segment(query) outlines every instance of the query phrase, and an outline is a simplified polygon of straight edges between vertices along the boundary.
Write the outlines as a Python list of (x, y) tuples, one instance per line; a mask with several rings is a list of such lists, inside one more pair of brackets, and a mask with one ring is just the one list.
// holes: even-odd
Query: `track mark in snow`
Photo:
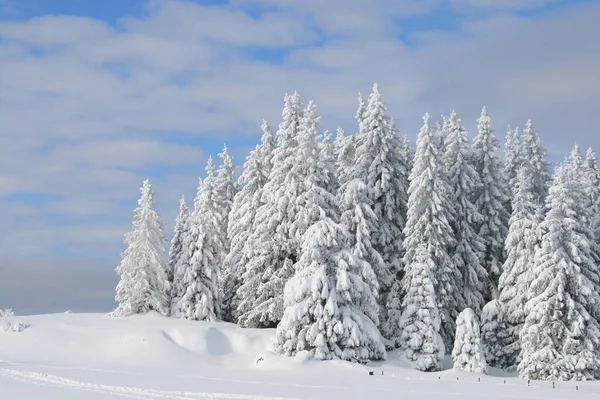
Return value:
[(161, 399), (184, 400), (211, 400), (218, 399), (241, 400), (302, 400), (295, 398), (225, 393), (191, 392), (156, 390), (131, 387), (103, 385), (84, 382), (49, 374), (30, 372), (23, 372), (4, 368), (0, 368), (0, 377), (7, 378), (26, 383), (53, 387), (57, 387), (82, 390), (123, 396), (138, 399)]

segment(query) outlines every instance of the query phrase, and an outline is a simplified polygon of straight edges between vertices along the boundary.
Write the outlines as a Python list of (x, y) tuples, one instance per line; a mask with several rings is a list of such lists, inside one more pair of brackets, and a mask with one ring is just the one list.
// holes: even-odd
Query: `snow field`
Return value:
[(423, 373), (410, 368), (397, 351), (388, 354), (388, 360), (364, 366), (340, 361), (316, 361), (307, 359), (303, 352), (294, 357), (281, 357), (271, 351), (275, 338), (275, 329), (242, 329), (232, 324), (188, 321), (162, 317), (150, 314), (120, 319), (107, 318), (99, 314), (53, 314), (15, 318), (27, 321), (31, 326), (22, 333), (0, 333), (0, 399), (139, 399), (175, 399), (182, 400), (205, 399), (275, 400), (292, 399), (349, 399), (358, 398), (395, 399), (407, 396), (422, 399), (597, 399), (600, 395), (600, 384), (596, 382), (558, 382), (553, 390), (551, 382), (532, 382), (528, 388), (527, 381), (518, 379), (494, 368), (489, 368), (490, 376), (452, 370), (449, 358), (444, 361), (444, 371), (437, 373)]

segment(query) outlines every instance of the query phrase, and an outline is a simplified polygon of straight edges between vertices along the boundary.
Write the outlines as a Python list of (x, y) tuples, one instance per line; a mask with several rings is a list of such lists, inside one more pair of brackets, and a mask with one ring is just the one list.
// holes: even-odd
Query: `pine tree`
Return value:
[(504, 154), (504, 170), (508, 180), (510, 189), (513, 196), (516, 190), (517, 180), (517, 175), (519, 170), (525, 161), (523, 156), (522, 139), (518, 127), (512, 130), (509, 125), (506, 140)]
[(487, 365), (484, 357), (481, 340), (479, 320), (472, 309), (467, 308), (459, 314), (456, 323), (457, 327), (452, 355), (453, 363), (454, 368), (470, 372), (487, 374)]
[(487, 365), (499, 367), (500, 359), (503, 355), (503, 347), (499, 338), (499, 334), (505, 327), (503, 323), (503, 314), (502, 305), (499, 300), (495, 299), (486, 304), (483, 308), (481, 314), (481, 336), (484, 355)]
[(585, 189), (587, 197), (587, 201), (589, 212), (589, 226), (593, 233), (596, 242), (600, 247), (600, 169), (598, 166), (596, 154), (592, 148), (587, 149), (583, 170)]
[(528, 164), (532, 171), (533, 186), (533, 190), (535, 198), (538, 203), (543, 205), (548, 192), (548, 185), (550, 181), (550, 166), (547, 160), (547, 152), (541, 142), (539, 135), (533, 128), (532, 120), (528, 120), (523, 133), (522, 143), (524, 160)]
[(361, 179), (367, 186), (374, 213), (377, 218), (377, 228), (372, 234), (372, 241), (375, 248), (383, 258), (386, 267), (381, 270), (375, 270), (380, 286), (380, 326), (386, 339), (393, 339), (389, 336), (387, 310), (388, 297), (397, 277), (403, 270), (402, 262), (403, 250), (402, 245), (406, 211), (407, 196), (406, 165), (401, 157), (402, 145), (397, 135), (393, 122), (387, 114), (387, 109), (382, 100), (378, 85), (375, 84), (369, 99), (355, 144), (355, 162), (349, 175), (350, 180)]
[(340, 128), (338, 128), (335, 144), (336, 164), (336, 174), (339, 187), (351, 179), (350, 175), (352, 167), (354, 163), (355, 150), (354, 141), (354, 136), (345, 136), (344, 131)]
[(530, 288), (530, 299), (526, 305), (527, 316), (521, 333), (522, 349), (522, 358), (518, 368), (521, 378), (551, 380), (592, 379), (600, 377), (600, 324), (598, 320), (600, 306), (599, 277), (596, 266), (599, 260), (594, 258), (590, 239), (592, 235), (582, 219), (584, 213), (582, 201), (585, 194), (581, 183), (570, 176), (569, 167), (564, 164), (555, 171), (547, 200), (548, 213), (541, 224), (542, 238), (541, 248), (537, 255), (533, 271), (534, 279)]
[(499, 286), (499, 300), (502, 304), (503, 314), (503, 328), (497, 334), (502, 347), (502, 354), (498, 355), (497, 366), (504, 368), (512, 368), (518, 364), (521, 347), (519, 335), (526, 318), (524, 310), (525, 305), (528, 299), (528, 291), (534, 277), (531, 270), (535, 260), (535, 251), (539, 247), (537, 234), (539, 222), (539, 206), (534, 198), (531, 170), (524, 166), (518, 171), (513, 202), (513, 209), (509, 225), (509, 230), (505, 244), (507, 258), (504, 264)]
[(263, 120), (261, 128), (263, 132), (260, 145), (256, 146), (254, 150), (250, 152), (243, 167), (243, 172), (238, 181), (241, 190), (235, 195), (231, 212), (229, 217), (227, 234), (230, 241), (230, 250), (225, 258), (221, 281), (223, 288), (223, 314), (225, 319), (231, 321), (237, 321), (237, 310), (239, 303), (237, 292), (242, 283), (242, 279), (248, 259), (249, 250), (245, 248), (249, 245), (249, 237), (254, 223), (257, 209), (263, 204), (261, 200), (262, 190), (268, 179), (271, 167), (271, 158), (275, 143), (275, 138), (267, 122)]
[(291, 223), (296, 220), (297, 211), (296, 204), (300, 182), (303, 178), (291, 174), (296, 163), (298, 151), (298, 137), (303, 119), (304, 110), (298, 94), (286, 95), (282, 122), (277, 133), (277, 146), (272, 152), (272, 167), (268, 180), (263, 188), (261, 200), (262, 204), (256, 212), (253, 228), (244, 251), (248, 260), (242, 279), (243, 283), (238, 290), (238, 323), (243, 327), (275, 327), (283, 316), (283, 295), (284, 285), (293, 273), (293, 264), (299, 259), (297, 242), (290, 234)]
[(111, 315), (117, 317), (122, 317), (152, 311), (165, 315), (169, 314), (169, 292), (170, 288), (167, 269), (166, 248), (168, 242), (163, 233), (164, 228), (159, 216), (155, 210), (153, 200), (154, 194), (149, 180), (145, 180), (141, 189), (141, 196), (138, 202), (139, 207), (135, 209), (133, 219), (132, 230), (125, 235), (126, 250), (122, 254), (121, 264), (116, 268), (116, 272), (120, 279), (116, 289), (115, 299), (118, 305)]
[[(435, 352), (422, 348), (432, 346), (435, 338), (428, 333), (428, 339), (424, 341), (415, 340), (413, 336), (423, 335), (421, 324), (440, 333), (447, 351), (451, 349), (454, 340), (457, 299), (461, 297), (456, 283), (462, 279), (460, 272), (455, 266), (447, 250), (456, 245), (450, 222), (450, 189), (447, 183), (443, 163), (434, 142), (429, 113), (426, 114), (417, 142), (417, 149), (410, 177), (408, 208), (408, 215), (405, 231), (404, 247), (406, 251), (404, 258), (406, 269), (401, 285), (404, 294), (402, 322), (401, 326), (403, 330), (401, 342), (414, 354), (413, 361), (425, 354), (429, 368), (438, 368), (429, 357)], [(419, 310), (425, 307), (429, 310), (428, 315), (422, 314)], [(437, 321), (441, 317), (441, 326)]]
[(172, 238), (169, 252), (168, 267), (168, 276), (170, 284), (170, 298), (171, 304), (178, 302), (176, 287), (180, 286), (184, 271), (181, 271), (177, 266), (182, 264), (180, 260), (185, 256), (184, 245), (184, 239), (188, 222), (190, 216), (187, 204), (183, 195), (180, 197), (180, 208), (178, 216), (176, 219), (173, 238)]
[(461, 298), (457, 303), (458, 307), (455, 313), (460, 313), (463, 309), (468, 307), (479, 313), (484, 305), (484, 285), (488, 283), (490, 279), (488, 273), (483, 264), (486, 249), (484, 240), (475, 229), (482, 223), (482, 216), (471, 200), (475, 191), (481, 187), (479, 175), (471, 164), (471, 157), (467, 134), (457, 113), (452, 111), (445, 124), (444, 147), (446, 151), (444, 155), (444, 162), (447, 172), (451, 192), (450, 194), (452, 218), (451, 223), (453, 230), (456, 244), (450, 251), (454, 265), (461, 272), (462, 281), (456, 283), (458, 287), (463, 287)]
[(378, 306), (369, 284), (364, 279), (376, 282), (376, 277), (368, 264), (351, 250), (351, 236), (343, 226), (326, 217), (309, 228), (304, 236), (300, 260), (296, 266), (296, 273), (285, 285), (285, 310), (282, 320), (277, 329), (276, 353), (292, 356), (301, 351), (308, 351), (312, 357), (319, 360), (338, 359), (353, 361), (385, 359), (385, 351), (380, 333), (377, 328)]
[(431, 253), (427, 248), (427, 243), (418, 243), (416, 248), (411, 251), (411, 262), (406, 264), (406, 272), (401, 283), (405, 293), (402, 302), (401, 333), (400, 342), (403, 346), (408, 359), (416, 369), (423, 371), (440, 371), (445, 351), (444, 340), (440, 334), (442, 322), (436, 294), (436, 286), (440, 286), (436, 278), (439, 270)]
[(339, 183), (337, 175), (335, 143), (329, 130), (326, 130), (323, 135), (323, 139), (320, 143), (320, 158), (324, 168), (329, 178), (329, 182), (327, 185), (327, 190), (334, 195), (339, 187)]
[(223, 248), (217, 249), (217, 260), (219, 275), (218, 279), (220, 306), (221, 313), (218, 318), (228, 321), (232, 321), (231, 301), (235, 293), (230, 285), (233, 281), (226, 281), (226, 277), (230, 276), (229, 266), (224, 263), (225, 259), (229, 252), (230, 248), (230, 241), (228, 234), (229, 216), (233, 206), (234, 197), (237, 192), (233, 179), (237, 168), (233, 165), (233, 158), (229, 153), (226, 144), (219, 156), (223, 161), (218, 171), (215, 182), (214, 197), (216, 211), (215, 218), (217, 225), (214, 232), (220, 236), (216, 241), (223, 244)]
[(404, 135), (402, 140), (401, 151), (401, 155), (406, 165), (406, 175), (405, 179), (408, 183), (408, 179), (413, 166), (414, 155), (414, 151), (411, 146), (407, 135)]
[(205, 179), (201, 181), (195, 201), (195, 209), (189, 221), (188, 237), (184, 240), (184, 244), (188, 249), (188, 264), (183, 277), (183, 285), (184, 291), (174, 314), (186, 319), (205, 321), (215, 321), (220, 312), (219, 293), (218, 289), (219, 259), (221, 252), (225, 245), (222, 240), (223, 236), (221, 231), (219, 203), (215, 202), (216, 185), (219, 181), (215, 175), (213, 159), (210, 156), (206, 167), (207, 175)]
[(485, 106), (478, 121), (478, 133), (474, 140), (473, 148), (474, 152), (473, 156), (475, 168), (479, 175), (482, 185), (475, 195), (474, 202), (483, 219), (478, 229), (478, 233), (486, 242), (484, 265), (490, 279), (488, 282), (484, 282), (484, 298), (486, 302), (497, 297), (497, 286), (504, 258), (504, 241), (507, 233), (509, 216), (506, 206), (509, 197), (507, 185), (502, 172), (502, 166), (496, 155), (498, 144), (491, 126), (491, 121)]

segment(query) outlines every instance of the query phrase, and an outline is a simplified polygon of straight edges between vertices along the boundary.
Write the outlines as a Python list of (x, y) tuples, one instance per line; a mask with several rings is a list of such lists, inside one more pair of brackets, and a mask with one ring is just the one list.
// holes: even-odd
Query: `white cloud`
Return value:
[[(600, 148), (594, 116), (600, 104), (600, 82), (597, 78), (600, 62), (598, 42), (600, 7), (592, 4), (573, 6), (561, 12), (545, 13), (541, 19), (517, 17), (507, 11), (541, 6), (543, 1), (505, 2), (454, 0), (456, 9), (475, 6), (493, 10), (484, 18), (463, 21), (460, 32), (426, 31), (410, 36), (415, 45), (407, 46), (393, 36), (400, 28), (395, 19), (426, 12), (441, 2), (384, 0), (367, 7), (365, 1), (331, 1), (235, 0), (231, 6), (213, 7), (174, 2), (151, 2), (146, 16), (121, 20), (116, 28), (90, 18), (47, 16), (23, 22), (0, 22), (0, 118), (5, 136), (0, 139), (0, 197), (25, 191), (59, 196), (55, 202), (31, 205), (1, 202), (0, 254), (53, 254), (62, 246), (79, 246), (82, 254), (88, 251), (116, 261), (145, 172), (157, 167), (168, 171), (153, 180), (159, 209), (171, 227), (181, 192), (191, 201), (207, 155), (206, 149), (161, 141), (174, 134), (179, 144), (191, 139), (201, 147), (204, 140), (227, 142), (241, 165), (249, 147), (247, 137), (259, 139), (261, 119), (266, 117), (275, 130), (279, 122), (284, 93), (298, 89), (304, 100), (314, 99), (323, 117), (321, 127), (334, 130), (340, 123), (348, 133), (353, 133), (357, 91), (367, 94), (373, 81), (380, 81), (384, 97), (400, 129), (415, 135), (426, 110), (437, 116), (456, 108), (471, 131), (482, 105), (488, 105), (497, 132), (502, 136), (508, 123), (523, 126), (527, 118), (532, 118), (555, 158), (561, 158), (574, 140)], [(281, 49), (283, 60), (272, 63), (252, 57), (256, 49), (268, 52)], [(266, 15), (244, 14), (243, 9), (268, 9)], [(28, 52), (31, 47), (39, 47), (35, 54)]]

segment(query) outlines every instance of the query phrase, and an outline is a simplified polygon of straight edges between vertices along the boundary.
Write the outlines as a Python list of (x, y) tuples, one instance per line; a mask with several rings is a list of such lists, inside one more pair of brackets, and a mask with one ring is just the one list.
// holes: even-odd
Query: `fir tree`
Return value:
[(336, 162), (336, 173), (338, 185), (341, 186), (350, 180), (351, 167), (353, 166), (355, 153), (354, 140), (354, 136), (345, 136), (344, 131), (340, 128), (338, 128), (335, 144)]
[(481, 186), (479, 175), (471, 164), (470, 147), (469, 149), (467, 134), (457, 113), (453, 111), (447, 119), (445, 124), (444, 147), (446, 151), (444, 155), (444, 163), (447, 171), (450, 188), (450, 203), (452, 215), (451, 225), (453, 229), (456, 244), (450, 251), (454, 265), (461, 272), (462, 281), (456, 283), (457, 287), (463, 287), (461, 298), (457, 303), (458, 307), (455, 313), (460, 313), (464, 308), (468, 307), (479, 313), (484, 304), (483, 292), (490, 279), (483, 263), (486, 249), (484, 240), (475, 229), (482, 223), (482, 216), (472, 201), (473, 195)]
[(487, 374), (487, 366), (482, 347), (480, 331), (480, 325), (477, 317), (472, 309), (467, 308), (459, 314), (456, 323), (457, 327), (452, 355), (453, 364), (454, 368), (470, 372)]
[(382, 100), (378, 85), (375, 84), (364, 114), (364, 118), (360, 126), (360, 131), (356, 138), (355, 145), (355, 162), (350, 173), (349, 179), (361, 179), (367, 186), (374, 213), (377, 218), (377, 228), (372, 234), (372, 241), (376, 250), (382, 255), (385, 264), (383, 269), (375, 270), (380, 286), (380, 323), (384, 336), (389, 340), (387, 309), (388, 296), (397, 276), (403, 269), (402, 262), (403, 250), (402, 245), (406, 211), (407, 195), (407, 182), (403, 179), (407, 176), (406, 165), (401, 157), (401, 143), (398, 137), (392, 120), (387, 115), (387, 109)]
[(226, 320), (237, 321), (237, 310), (239, 303), (237, 292), (242, 283), (242, 278), (248, 258), (249, 251), (245, 246), (250, 246), (249, 237), (254, 223), (257, 209), (263, 204), (261, 200), (262, 190), (268, 179), (271, 167), (271, 158), (275, 145), (275, 137), (266, 121), (263, 120), (261, 128), (263, 132), (260, 145), (250, 152), (243, 167), (243, 172), (238, 181), (241, 190), (235, 195), (231, 212), (229, 217), (227, 234), (230, 241), (230, 250), (225, 258), (221, 281), (223, 289), (223, 314)]
[(586, 153), (583, 172), (584, 176), (584, 182), (589, 212), (589, 226), (593, 233), (596, 242), (600, 247), (600, 169), (597, 163), (597, 157), (593, 149), (589, 148)]
[(180, 208), (178, 216), (176, 219), (173, 238), (172, 238), (169, 252), (168, 267), (168, 275), (170, 284), (170, 298), (171, 304), (175, 303), (178, 301), (176, 288), (181, 285), (181, 281), (183, 277), (183, 272), (177, 267), (183, 263), (180, 260), (185, 256), (184, 241), (189, 217), (190, 217), (187, 204), (183, 195), (180, 197)]
[(502, 368), (512, 368), (518, 364), (521, 347), (519, 335), (526, 318), (524, 310), (528, 297), (529, 287), (534, 277), (531, 270), (535, 260), (535, 253), (539, 245), (537, 236), (540, 212), (534, 196), (531, 170), (524, 166), (518, 172), (515, 188), (515, 196), (513, 200), (513, 209), (509, 225), (509, 230), (505, 244), (507, 258), (504, 264), (499, 286), (499, 300), (502, 304), (503, 314), (503, 328), (497, 333), (502, 349), (502, 353), (497, 355), (497, 361), (496, 365)]
[(532, 120), (528, 120), (525, 128), (523, 132), (522, 145), (523, 157), (526, 163), (530, 166), (533, 182), (533, 191), (535, 198), (538, 203), (543, 205), (548, 192), (548, 185), (550, 181), (550, 175), (549, 164), (547, 160), (547, 152), (541, 142), (539, 135), (533, 128)]
[[(424, 350), (422, 346), (430, 347), (435, 339), (427, 330), (428, 339), (423, 341), (416, 340), (413, 336), (421, 336), (422, 324), (442, 335), (446, 349), (450, 350), (454, 340), (457, 301), (460, 297), (459, 289), (456, 285), (462, 278), (460, 272), (455, 266), (447, 250), (456, 245), (450, 222), (450, 189), (447, 182), (441, 157), (434, 142), (429, 113), (426, 114), (417, 142), (417, 148), (410, 179), (407, 223), (405, 229), (406, 238), (404, 242), (406, 273), (402, 280), (402, 289), (404, 293), (402, 323), (403, 334), (401, 342), (410, 348), (410, 352), (417, 355), (413, 359), (422, 357), (418, 354), (428, 354), (427, 359), (436, 351)], [(423, 306), (429, 310), (427, 316), (419, 311)], [(429, 368), (437, 368), (440, 366), (434, 363)], [(441, 317), (441, 325), (437, 322)]]
[(600, 304), (599, 277), (596, 266), (599, 260), (594, 259), (591, 243), (592, 234), (582, 221), (583, 209), (582, 199), (585, 194), (581, 183), (571, 177), (567, 165), (562, 165), (555, 173), (547, 200), (548, 213), (541, 224), (542, 238), (541, 248), (537, 255), (533, 271), (534, 279), (530, 288), (530, 299), (526, 305), (527, 316), (521, 333), (522, 357), (518, 368), (521, 378), (545, 380), (573, 380), (600, 378), (600, 325), (598, 320)]
[(363, 279), (368, 279), (375, 282), (376, 278), (369, 265), (351, 250), (350, 234), (343, 226), (326, 217), (309, 228), (304, 237), (300, 259), (296, 266), (295, 275), (285, 284), (285, 311), (282, 320), (277, 329), (276, 353), (292, 356), (301, 351), (308, 351), (312, 357), (319, 360), (338, 359), (353, 361), (385, 358), (385, 350), (377, 325), (378, 305), (369, 285)]
[(479, 175), (482, 186), (475, 193), (474, 202), (483, 219), (478, 229), (478, 233), (485, 241), (485, 250), (484, 265), (490, 279), (484, 283), (484, 298), (486, 302), (497, 297), (497, 286), (504, 258), (504, 242), (507, 232), (509, 216), (506, 206), (509, 197), (508, 190), (502, 171), (502, 166), (496, 155), (498, 144), (491, 126), (491, 121), (485, 106), (478, 121), (478, 133), (474, 140), (473, 155), (475, 168)]
[(519, 170), (525, 161), (523, 156), (522, 141), (518, 127), (512, 130), (509, 125), (506, 140), (504, 154), (504, 170), (508, 180), (510, 189), (513, 196), (516, 190), (517, 180), (517, 175)]
[(263, 188), (261, 200), (262, 204), (256, 212), (253, 228), (244, 251), (248, 260), (242, 279), (243, 283), (239, 288), (237, 294), (239, 299), (238, 312), (239, 317), (238, 322), (242, 327), (275, 327), (283, 316), (283, 292), (285, 284), (293, 272), (293, 265), (298, 259), (298, 241), (290, 235), (290, 224), (296, 220), (297, 210), (296, 203), (300, 183), (303, 178), (292, 174), (292, 170), (296, 165), (298, 150), (298, 137), (303, 119), (304, 110), (298, 94), (286, 95), (282, 122), (277, 133), (277, 146), (272, 152), (272, 167), (268, 180)]
[(116, 289), (115, 299), (118, 305), (111, 315), (120, 317), (152, 311), (165, 315), (169, 314), (169, 292), (170, 288), (167, 269), (166, 248), (168, 242), (163, 233), (164, 228), (159, 216), (155, 210), (153, 200), (154, 194), (149, 180), (145, 180), (141, 189), (141, 196), (138, 202), (139, 207), (135, 209), (133, 219), (132, 230), (125, 235), (126, 250), (122, 254), (121, 264), (116, 268), (116, 272), (120, 279)]
[(495, 299), (486, 304), (483, 308), (481, 314), (481, 336), (483, 347), (483, 352), (487, 365), (498, 367), (500, 363), (500, 358), (504, 355), (502, 343), (499, 339), (500, 331), (504, 330), (502, 305), (499, 300)]
[(210, 321), (215, 321), (220, 312), (219, 293), (218, 288), (219, 258), (225, 245), (222, 240), (224, 235), (217, 230), (221, 229), (219, 204), (215, 200), (216, 185), (218, 181), (215, 175), (213, 159), (209, 157), (206, 168), (207, 176), (200, 184), (195, 202), (195, 209), (190, 219), (189, 237), (184, 242), (189, 251), (188, 264), (183, 277), (183, 285), (184, 291), (174, 313), (182, 318), (193, 320)]
[(330, 132), (326, 130), (323, 135), (323, 139), (320, 143), (320, 158), (326, 173), (329, 178), (329, 182), (326, 186), (327, 190), (334, 195), (339, 187), (339, 183), (337, 175), (335, 143)]

